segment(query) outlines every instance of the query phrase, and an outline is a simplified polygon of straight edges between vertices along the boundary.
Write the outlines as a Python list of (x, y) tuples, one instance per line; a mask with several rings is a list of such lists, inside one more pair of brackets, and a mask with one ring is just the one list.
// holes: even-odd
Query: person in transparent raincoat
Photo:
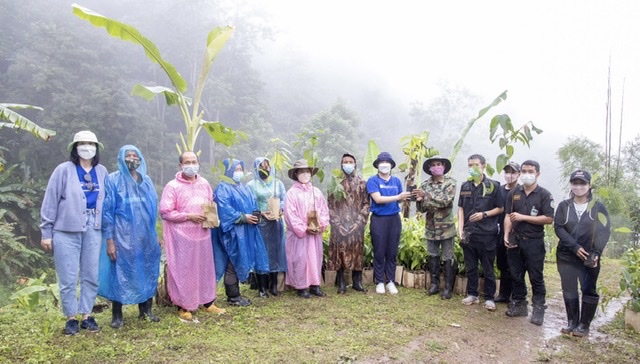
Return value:
[(147, 318), (155, 323), (160, 319), (151, 313), (152, 300), (156, 292), (158, 282), (161, 251), (155, 228), (158, 202), (155, 188), (147, 173), (147, 167), (144, 157), (138, 148), (132, 145), (125, 145), (120, 150), (118, 156), (118, 170), (110, 174), (105, 181), (105, 189), (106, 195), (103, 207), (103, 237), (106, 241), (101, 252), (98, 294), (112, 301), (112, 328), (117, 329), (123, 326), (122, 304), (139, 304), (139, 318)]

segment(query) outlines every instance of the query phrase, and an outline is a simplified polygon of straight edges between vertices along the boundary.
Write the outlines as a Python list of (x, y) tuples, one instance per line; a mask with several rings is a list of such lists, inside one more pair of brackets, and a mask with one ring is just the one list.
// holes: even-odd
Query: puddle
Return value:
[[(548, 303), (549, 309), (546, 310), (545, 318), (543, 326), (543, 336), (545, 341), (561, 336), (560, 329), (567, 325), (566, 314), (563, 299), (548, 299)], [(599, 327), (612, 321), (616, 314), (621, 310), (628, 299), (628, 297), (620, 299), (612, 299), (607, 306), (605, 311), (603, 312), (600, 305), (591, 324), (589, 338), (590, 341), (599, 341), (607, 339), (607, 335), (598, 331)]]

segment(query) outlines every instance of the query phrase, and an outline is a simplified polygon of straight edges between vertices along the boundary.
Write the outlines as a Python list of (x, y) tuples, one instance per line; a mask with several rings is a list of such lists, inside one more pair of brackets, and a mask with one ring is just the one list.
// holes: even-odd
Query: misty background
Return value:
[[(229, 148), (214, 144), (204, 132), (198, 140), (202, 166), (206, 171), (228, 156), (244, 160), (247, 167), (273, 149), (272, 137), (289, 142), (292, 161), (300, 158), (310, 135), (319, 135), (318, 150), (326, 173), (337, 167), (344, 151), (355, 153), (361, 166), (369, 139), (391, 153), (398, 164), (404, 161), (401, 138), (426, 131), (430, 133), (428, 144), (448, 156), (466, 123), (505, 90), (509, 90), (507, 100), (492, 110), (472, 128), (451, 172), (460, 184), (467, 178), (466, 158), (473, 153), (483, 154), (492, 165), (501, 149), (489, 141), (489, 121), (496, 114), (509, 114), (516, 128), (530, 121), (545, 132), (535, 135), (530, 148), (517, 144), (514, 160), (536, 159), (541, 165), (540, 184), (552, 192), (557, 201), (567, 196), (567, 174), (557, 157), (557, 151), (571, 139), (585, 140), (594, 153), (605, 145), (605, 124), (608, 82), (612, 83), (613, 154), (617, 156), (618, 144), (635, 152), (640, 141), (638, 73), (640, 34), (635, 23), (640, 11), (633, 1), (602, 5), (595, 1), (558, 3), (545, 1), (524, 5), (500, 1), (433, 4), (429, 2), (335, 1), (309, 2), (282, 0), (262, 2), (238, 1), (78, 1), (79, 5), (133, 26), (158, 46), (163, 58), (171, 62), (188, 82), (187, 96), (193, 93), (208, 32), (217, 26), (233, 25), (235, 32), (215, 61), (202, 102), (206, 120), (215, 120), (247, 134), (247, 141)], [(129, 95), (134, 84), (170, 86), (169, 81), (158, 65), (149, 61), (140, 47), (115, 38), (72, 14), (70, 1), (0, 1), (0, 101), (41, 106), (45, 111), (20, 111), (24, 116), (58, 134), (46, 144), (29, 134), (0, 128), (0, 152), (7, 166), (17, 165), (11, 175), (17, 183), (28, 184), (33, 191), (31, 218), (37, 222), (38, 199), (54, 166), (68, 159), (67, 145), (77, 130), (93, 130), (105, 147), (100, 160), (110, 171), (116, 170), (116, 154), (123, 144), (134, 144), (143, 151), (158, 192), (178, 171), (176, 144), (184, 127), (178, 107), (168, 107), (161, 97), (151, 102)], [(24, 228), (28, 241), (38, 241), (37, 232)], [(217, 183), (215, 174), (204, 171), (211, 184)], [(624, 119), (624, 130), (619, 134), (619, 120)], [(503, 183), (501, 174), (491, 176)]]

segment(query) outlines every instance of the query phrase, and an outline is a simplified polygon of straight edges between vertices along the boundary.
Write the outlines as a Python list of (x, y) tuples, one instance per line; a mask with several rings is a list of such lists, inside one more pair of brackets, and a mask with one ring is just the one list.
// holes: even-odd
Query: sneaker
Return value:
[(494, 311), (496, 310), (496, 306), (494, 301), (492, 300), (486, 300), (484, 306), (484, 308), (490, 311)]
[(398, 291), (394, 283), (395, 282), (389, 282), (386, 286), (387, 289), (391, 295), (395, 295), (398, 294)]
[(80, 327), (81, 329), (85, 329), (89, 332), (96, 332), (100, 331), (100, 327), (92, 316), (88, 316), (87, 319), (82, 320), (81, 323)]
[(381, 294), (385, 294), (385, 288), (384, 283), (378, 283), (376, 286), (376, 293)]
[(193, 320), (193, 315), (188, 311), (180, 309), (178, 312), (178, 314), (180, 321), (185, 322), (192, 322)]
[(209, 306), (204, 308), (207, 313), (215, 313), (219, 315), (226, 313), (226, 310), (218, 307), (214, 304), (213, 303)]
[(461, 300), (461, 302), (465, 305), (469, 305), (478, 304), (479, 302), (479, 300), (477, 296), (469, 295), (466, 298)]
[(74, 319), (72, 319), (67, 321), (65, 326), (64, 333), (67, 336), (71, 336), (76, 334), (79, 332), (79, 328), (78, 324), (79, 324), (78, 320)]

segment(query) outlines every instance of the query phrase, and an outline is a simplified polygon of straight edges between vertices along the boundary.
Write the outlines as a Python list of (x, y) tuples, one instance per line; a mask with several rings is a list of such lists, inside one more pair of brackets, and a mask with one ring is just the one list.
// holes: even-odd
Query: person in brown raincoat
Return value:
[(346, 284), (344, 278), (344, 270), (351, 270), (353, 283), (352, 288), (358, 291), (364, 292), (368, 291), (362, 286), (362, 277), (364, 246), (364, 234), (369, 214), (369, 198), (366, 188), (366, 181), (356, 174), (357, 167), (356, 160), (353, 155), (346, 153), (341, 158), (341, 169), (344, 175), (340, 183), (344, 190), (344, 194), (329, 194), (328, 201), (330, 216), (330, 232), (329, 255), (327, 269), (337, 271), (338, 294), (344, 294), (346, 290)]

